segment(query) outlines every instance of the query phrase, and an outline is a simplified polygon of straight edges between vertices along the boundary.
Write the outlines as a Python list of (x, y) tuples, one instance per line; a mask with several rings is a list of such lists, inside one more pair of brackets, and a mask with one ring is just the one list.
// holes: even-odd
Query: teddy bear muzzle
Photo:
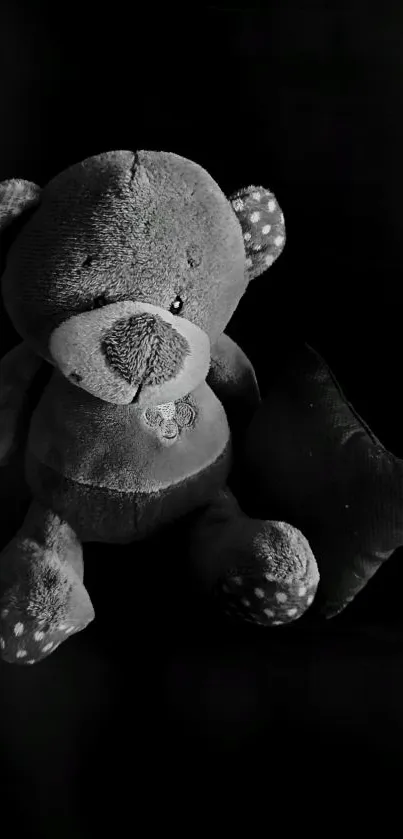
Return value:
[(79, 314), (68, 319), (53, 331), (49, 344), (50, 353), (55, 365), (70, 382), (104, 401), (120, 404), (156, 405), (182, 398), (197, 387), (206, 378), (210, 364), (210, 342), (207, 334), (195, 324), (158, 306), (128, 300)]

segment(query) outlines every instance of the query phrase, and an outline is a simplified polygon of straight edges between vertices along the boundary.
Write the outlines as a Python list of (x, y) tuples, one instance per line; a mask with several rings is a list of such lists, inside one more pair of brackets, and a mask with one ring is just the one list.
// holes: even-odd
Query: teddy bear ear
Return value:
[(284, 247), (286, 239), (284, 216), (274, 194), (264, 187), (250, 186), (241, 189), (232, 195), (229, 200), (242, 227), (246, 256), (246, 271), (250, 280), (254, 279), (271, 266), (281, 253)]
[(10, 179), (0, 183), (0, 232), (6, 228), (26, 210), (32, 208), (39, 203), (42, 189), (34, 183), (29, 181), (18, 179)]

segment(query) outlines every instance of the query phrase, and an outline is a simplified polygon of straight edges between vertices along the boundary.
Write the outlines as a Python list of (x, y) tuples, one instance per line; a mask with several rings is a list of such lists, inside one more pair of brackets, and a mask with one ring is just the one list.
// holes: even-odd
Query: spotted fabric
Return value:
[(273, 264), (281, 253), (285, 245), (286, 237), (284, 217), (276, 198), (272, 192), (262, 187), (251, 186), (240, 190), (231, 197), (231, 204), (240, 222), (242, 228), (246, 255), (246, 267), (249, 278), (253, 279)]
[(274, 626), (289, 623), (301, 617), (313, 603), (319, 583), (319, 573), (317, 564), (309, 543), (299, 530), (284, 522), (271, 522), (267, 530), (266, 537), (261, 543), (260, 561), (255, 568), (236, 569), (228, 571), (217, 583), (215, 593), (220, 609), (231, 617), (266, 626)]
[(72, 635), (84, 629), (95, 617), (94, 609), (83, 581), (82, 548), (72, 529), (55, 514), (45, 510), (41, 517), (33, 501), (31, 517), (29, 511), (23, 528), (2, 552), (0, 567), (0, 659), (9, 663), (33, 664), (53, 653), (61, 643)]
[(225, 614), (233, 619), (238, 619), (264, 626), (276, 626), (290, 623), (302, 616), (313, 603), (318, 586), (318, 579), (293, 580), (286, 582), (278, 582), (268, 575), (262, 575), (256, 578), (238, 575), (227, 578), (217, 586), (216, 593), (217, 602), (220, 608)]
[(2, 635), (0, 635), (0, 657), (7, 662), (31, 665), (36, 663), (55, 651), (68, 636), (85, 628), (92, 618), (86, 621), (85, 623), (67, 620), (53, 626), (46, 625), (45, 621), (40, 621), (34, 624), (30, 621), (15, 620), (9, 609), (2, 609), (0, 613), (0, 624), (2, 624)]

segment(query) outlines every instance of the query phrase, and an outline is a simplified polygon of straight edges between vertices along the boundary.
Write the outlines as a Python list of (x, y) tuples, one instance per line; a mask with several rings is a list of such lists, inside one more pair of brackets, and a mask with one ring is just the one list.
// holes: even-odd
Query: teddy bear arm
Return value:
[(26, 398), (38, 371), (45, 362), (23, 341), (8, 352), (0, 361), (0, 466), (6, 463), (8, 459), (16, 450), (23, 433), (27, 402)]
[(259, 388), (253, 364), (236, 342), (227, 335), (224, 332), (211, 348), (211, 365), (206, 381), (222, 404), (226, 412), (231, 430), (236, 435), (243, 432), (248, 426), (261, 401)]

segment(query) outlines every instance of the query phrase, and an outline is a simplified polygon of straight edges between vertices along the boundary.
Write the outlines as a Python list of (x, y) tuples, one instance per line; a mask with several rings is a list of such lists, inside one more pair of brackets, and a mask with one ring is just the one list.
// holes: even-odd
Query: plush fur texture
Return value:
[(6, 463), (18, 446), (18, 441), (24, 431), (23, 424), (26, 395), (32, 383), (43, 364), (42, 359), (24, 342), (18, 345), (3, 358), (0, 367), (0, 463)]
[[(181, 315), (205, 331), (212, 342), (223, 332), (249, 282), (245, 272), (245, 255), (240, 225), (228, 200), (208, 173), (196, 164), (171, 153), (117, 151), (99, 155), (71, 167), (54, 178), (42, 191), (39, 206), (11, 247), (2, 281), (3, 296), (9, 314), (19, 333), (52, 364), (47, 346), (50, 335), (58, 325), (74, 314), (89, 310), (100, 295), (104, 295), (108, 303), (129, 300), (154, 303), (168, 310), (178, 294), (185, 303)], [(195, 247), (199, 256), (195, 261)]]
[(64, 376), (90, 393), (106, 401), (126, 404), (135, 400), (137, 404), (160, 404), (187, 394), (206, 378), (210, 361), (210, 342), (205, 332), (185, 318), (178, 318), (166, 311), (162, 307), (140, 302), (125, 301), (108, 305), (71, 317), (54, 330), (48, 344), (53, 360)]
[(110, 367), (131, 384), (142, 382), (144, 386), (162, 383), (176, 376), (183, 367), (185, 358), (189, 353), (189, 347), (183, 336), (157, 316), (145, 312), (128, 319), (118, 321), (110, 332), (106, 334), (101, 343), (101, 349)]
[[(181, 544), (194, 573), (210, 594), (217, 593), (241, 618), (269, 626), (294, 620), (309, 607), (318, 584), (317, 563), (305, 538), (290, 524), (246, 518), (226, 484), (233, 461), (233, 441), (240, 439), (261, 400), (252, 363), (224, 331), (250, 280), (262, 273), (279, 256), (285, 240), (284, 217), (271, 191), (249, 187), (229, 200), (204, 168), (175, 154), (149, 151), (115, 151), (89, 158), (56, 176), (43, 189), (17, 179), (0, 184), (0, 232), (19, 223), (14, 238), (10, 237), (2, 278), (3, 299), (12, 323), (24, 342), (1, 362), (0, 465), (24, 442), (26, 477), (33, 500), (20, 530), (0, 554), (0, 655), (8, 662), (33, 663), (50, 654), (63, 639), (85, 627), (95, 614), (83, 581), (82, 544), (89, 541), (128, 544), (147, 537), (188, 514), (192, 522)], [(23, 411), (43, 364), (50, 370), (30, 418)]]
[(240, 347), (224, 332), (215, 343), (212, 349), (210, 367), (207, 379), (208, 384), (219, 397), (225, 408), (231, 431), (234, 449), (236, 451), (243, 438), (244, 433), (249, 424), (260, 402), (260, 391), (253, 365)]

